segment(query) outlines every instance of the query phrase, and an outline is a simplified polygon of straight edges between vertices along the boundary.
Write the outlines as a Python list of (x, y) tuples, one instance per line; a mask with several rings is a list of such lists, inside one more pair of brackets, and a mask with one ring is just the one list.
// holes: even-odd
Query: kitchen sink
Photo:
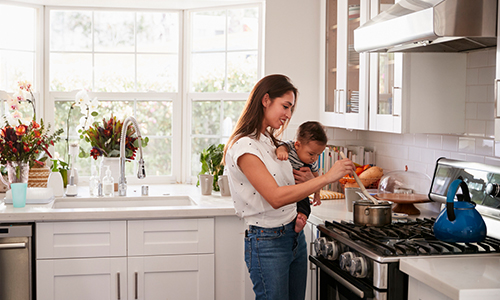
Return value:
[(198, 205), (190, 197), (186, 196), (140, 196), (136, 197), (125, 197), (105, 198), (101, 197), (81, 198), (68, 198), (56, 199), (52, 207), (54, 209), (65, 209), (88, 208), (127, 208), (150, 207), (164, 207), (193, 206)]

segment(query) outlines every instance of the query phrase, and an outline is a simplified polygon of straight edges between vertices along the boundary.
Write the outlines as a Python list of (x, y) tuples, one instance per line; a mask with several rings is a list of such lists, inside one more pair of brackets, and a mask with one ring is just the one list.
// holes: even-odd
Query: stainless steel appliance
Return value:
[(28, 300), (33, 299), (32, 244), (32, 224), (14, 224), (10, 225), (0, 224), (0, 299), (5, 299)]
[[(456, 255), (465, 257), (480, 255), (500, 255), (500, 239), (488, 235), (484, 241), (476, 243), (455, 243), (439, 241), (434, 235), (433, 230), (435, 218), (417, 218), (404, 220), (395, 220), (390, 224), (380, 227), (357, 225), (350, 221), (327, 221), (318, 227), (320, 236), (315, 242), (315, 254), (310, 255), (309, 260), (319, 267), (318, 278), (318, 298), (323, 300), (338, 299), (375, 299), (402, 300), (407, 299), (408, 287), (408, 276), (399, 270), (399, 261), (401, 257), (418, 256), (440, 256)], [(466, 182), (473, 200), (477, 205), (477, 211), (488, 212), (490, 216), (498, 216), (500, 205), (500, 168), (482, 164), (443, 159), (438, 159), (429, 194), (430, 199), (445, 203), (449, 184), (459, 177)], [(489, 224), (500, 223), (500, 219), (490, 219)]]

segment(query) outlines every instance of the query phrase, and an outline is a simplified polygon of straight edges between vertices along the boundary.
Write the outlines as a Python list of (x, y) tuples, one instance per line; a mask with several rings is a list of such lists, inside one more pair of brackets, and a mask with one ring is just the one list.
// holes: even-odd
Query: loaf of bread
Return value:
[(375, 166), (369, 168), (360, 174), (359, 177), (362, 181), (365, 186), (372, 184), (378, 181), (383, 175), (383, 169), (379, 167)]

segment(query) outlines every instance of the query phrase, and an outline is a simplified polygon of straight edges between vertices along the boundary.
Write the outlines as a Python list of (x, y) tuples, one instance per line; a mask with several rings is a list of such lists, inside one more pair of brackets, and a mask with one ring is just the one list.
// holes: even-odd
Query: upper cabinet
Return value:
[[(496, 51), (496, 70), (494, 86), (495, 108), (496, 106), (495, 113), (495, 119), (494, 123), (495, 129), (495, 141), (500, 141), (500, 99), (499, 95), (500, 89), (499, 91), (500, 75), (500, 46), (497, 46)], [(500, 22), (497, 22), (497, 33), (500, 33)], [(498, 35), (497, 39), (497, 45), (500, 45), (500, 35)], [(498, 7), (498, 11), (500, 14), (500, 4)]]
[(338, 1), (328, 0), (324, 2), (325, 16), (324, 20), (326, 36), (323, 49), (324, 65), (324, 95), (320, 102), (320, 113), (321, 121), (325, 126), (396, 133), (465, 133), (466, 63), (466, 53), (357, 53), (353, 46), (354, 29), (394, 4), (396, 0), (358, 0)]
[(322, 69), (322, 79), (320, 111), (320, 120), (326, 126), (340, 127), (351, 129), (368, 129), (367, 85), (368, 73), (367, 54), (359, 54), (354, 49), (353, 31), (361, 24), (368, 20), (369, 13), (367, 0), (334, 0), (332, 1), (322, 1), (323, 28), (321, 41), (325, 44), (321, 45)]

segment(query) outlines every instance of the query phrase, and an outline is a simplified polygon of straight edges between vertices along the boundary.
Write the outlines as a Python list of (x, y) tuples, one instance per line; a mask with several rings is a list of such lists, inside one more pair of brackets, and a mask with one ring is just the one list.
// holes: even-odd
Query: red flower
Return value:
[(41, 135), (41, 134), (38, 130), (34, 130), (33, 132), (35, 136), (35, 137), (39, 138)]
[(16, 128), (16, 135), (20, 136), (25, 134), (27, 129), (27, 126), (22, 124), (20, 125)]
[(32, 126), (35, 130), (36, 129), (40, 128), (40, 126), (34, 119), (32, 122)]

